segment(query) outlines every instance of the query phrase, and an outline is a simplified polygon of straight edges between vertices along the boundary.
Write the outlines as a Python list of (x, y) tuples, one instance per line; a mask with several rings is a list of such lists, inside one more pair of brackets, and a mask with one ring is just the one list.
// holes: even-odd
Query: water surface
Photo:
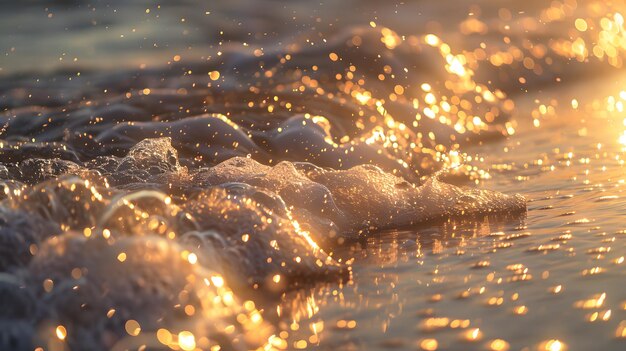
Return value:
[(1, 5), (0, 18), (0, 179), (5, 193), (0, 197), (0, 348), (15, 350), (243, 350), (248, 349), (437, 350), (624, 350), (626, 330), (624, 162), (626, 147), (626, 77), (622, 69), (626, 42), (623, 2), (585, 1), (409, 1), (403, 2), (347, 1), (329, 2), (246, 0), (212, 3), (196, 1), (29, 1)]

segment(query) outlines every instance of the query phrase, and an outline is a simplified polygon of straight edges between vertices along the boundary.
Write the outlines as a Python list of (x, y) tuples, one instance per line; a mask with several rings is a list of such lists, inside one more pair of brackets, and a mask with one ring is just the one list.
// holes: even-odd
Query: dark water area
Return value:
[(323, 2), (262, 0), (204, 1), (33, 0), (0, 4), (0, 302), (0, 350), (388, 350), (623, 350), (626, 332), (624, 159), (626, 148), (626, 75), (622, 69), (626, 46), (623, 1), (408, 1), (404, 2), (350, 1)]

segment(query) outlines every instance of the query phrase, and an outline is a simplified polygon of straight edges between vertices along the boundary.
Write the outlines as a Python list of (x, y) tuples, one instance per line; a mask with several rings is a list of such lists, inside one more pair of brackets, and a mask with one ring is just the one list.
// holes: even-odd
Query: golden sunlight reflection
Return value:
[[(164, 1), (144, 6), (113, 0), (114, 6), (102, 8), (78, 1), (11, 3), (0, 14), (5, 35), (0, 69), (0, 269), (0, 312), (0, 349), (61, 351), (73, 349), (116, 350), (354, 350), (369, 349), (566, 351), (580, 349), (622, 350), (626, 339), (626, 298), (623, 294), (626, 229), (623, 221), (626, 196), (626, 2), (618, 0), (380, 2), (347, 0), (334, 2), (247, 0), (213, 3)], [(85, 40), (74, 40), (78, 29)]]

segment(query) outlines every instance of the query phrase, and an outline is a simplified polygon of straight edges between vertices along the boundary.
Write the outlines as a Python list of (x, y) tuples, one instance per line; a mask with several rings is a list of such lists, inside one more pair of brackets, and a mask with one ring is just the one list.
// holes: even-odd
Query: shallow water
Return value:
[(196, 2), (57, 1), (50, 3), (35, 0), (0, 6), (0, 45), (5, 51), (0, 66), (0, 180), (5, 191), (0, 203), (0, 347), (14, 350), (263, 349), (620, 350), (626, 347), (624, 184), (626, 75), (621, 71), (625, 54), (624, 4), (599, 1), (527, 1), (400, 2), (346, 1), (333, 3), (236, 1), (208, 4)]
[[(354, 282), (340, 289), (329, 287), (311, 292), (320, 312), (300, 322), (300, 331), (293, 333), (293, 340), (304, 340), (323, 349), (433, 349), (456, 350), (508, 349), (513, 350), (551, 350), (557, 339), (565, 350), (621, 350), (625, 345), (622, 336), (625, 316), (624, 259), (624, 146), (619, 140), (625, 128), (623, 114), (606, 112), (607, 85), (605, 80), (549, 92), (557, 96), (572, 93), (576, 96), (590, 87), (602, 93), (586, 97), (591, 101), (602, 102), (603, 110), (565, 108), (563, 112), (544, 120), (539, 128), (529, 125), (520, 127), (515, 135), (508, 140), (473, 149), (478, 155), (484, 155), (484, 166), (490, 168), (493, 179), (483, 182), (485, 186), (502, 191), (519, 191), (529, 199), (527, 216), (510, 220), (456, 221), (416, 230), (387, 232), (371, 238), (354, 248)], [(517, 106), (534, 105), (534, 101), (523, 98)], [(324, 330), (317, 334), (312, 332), (312, 325)], [(620, 87), (623, 77), (617, 77), (614, 82)]]

